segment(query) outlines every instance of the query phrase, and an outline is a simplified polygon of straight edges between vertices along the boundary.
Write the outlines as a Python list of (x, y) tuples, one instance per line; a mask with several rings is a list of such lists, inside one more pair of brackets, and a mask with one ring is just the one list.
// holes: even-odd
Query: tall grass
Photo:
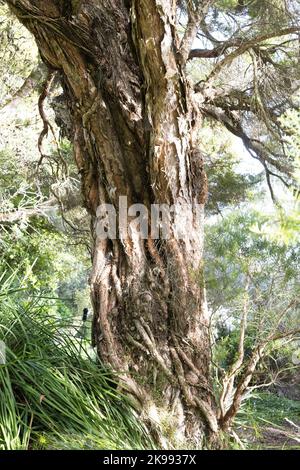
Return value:
[(103, 368), (99, 363), (90, 359), (87, 353), (83, 356), (80, 352), (79, 340), (69, 336), (68, 332), (62, 329), (58, 319), (49, 315), (40, 298), (21, 300), (18, 293), (9, 288), (9, 283), (3, 282), (0, 291), (0, 339), (6, 343), (6, 364), (0, 366), (0, 449), (14, 450), (19, 449), (129, 449), (151, 448), (153, 446), (146, 432), (134, 414), (127, 399), (117, 388), (111, 373)]

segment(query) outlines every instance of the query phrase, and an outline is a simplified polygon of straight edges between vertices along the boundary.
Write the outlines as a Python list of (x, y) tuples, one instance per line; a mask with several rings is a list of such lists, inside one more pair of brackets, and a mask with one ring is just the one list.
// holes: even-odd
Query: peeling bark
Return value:
[[(214, 441), (218, 431), (214, 399), (210, 384), (210, 361), (209, 324), (201, 278), (203, 239), (203, 219), (199, 221), (196, 208), (199, 203), (203, 211), (206, 195), (206, 181), (201, 157), (195, 148), (198, 127), (201, 123), (178, 51), (180, 46), (174, 26), (175, 2), (168, 0), (121, 0), (83, 1), (75, 15), (64, 16), (61, 1), (9, 0), (9, 4), (18, 17), (35, 36), (42, 57), (50, 69), (60, 73), (73, 127), (74, 156), (82, 178), (82, 190), (86, 206), (93, 219), (93, 267), (90, 279), (94, 309), (93, 340), (103, 361), (119, 373), (123, 384), (133, 396), (137, 407), (162, 446), (175, 445), (182, 441), (198, 447), (204, 438)], [(150, 209), (150, 204), (189, 204), (194, 208), (192, 229), (184, 241), (178, 241), (171, 230), (171, 239), (145, 240), (132, 228), (131, 238), (120, 237), (116, 240), (99, 240), (96, 234), (96, 215), (98, 204), (109, 203), (118, 208), (119, 196), (127, 196), (128, 204), (141, 203)]]

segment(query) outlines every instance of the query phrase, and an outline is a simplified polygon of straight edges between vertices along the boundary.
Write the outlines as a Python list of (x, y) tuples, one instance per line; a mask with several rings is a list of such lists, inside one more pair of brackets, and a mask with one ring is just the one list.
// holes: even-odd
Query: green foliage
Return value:
[(286, 0), (218, 0), (215, 5), (215, 16), (217, 17), (219, 12), (224, 12), (229, 14), (238, 16), (241, 15), (245, 18), (253, 19), (257, 21), (264, 21), (266, 31), (270, 26), (274, 27), (277, 23), (281, 28), (285, 24), (287, 24), (290, 19), (289, 15), (293, 9), (292, 1), (290, 6)]
[[(212, 321), (215, 326), (215, 335), (214, 360), (221, 367), (225, 369), (236, 360), (240, 333), (240, 320), (243, 313), (245, 299), (247, 299), (248, 323), (244, 345), (246, 361), (253, 348), (269, 334), (275, 328), (282, 312), (287, 308), (290, 303), (299, 298), (299, 244), (289, 247), (276, 240), (271, 240), (257, 232), (254, 227), (262, 225), (269, 220), (267, 216), (260, 214), (257, 210), (249, 210), (229, 213), (219, 221), (207, 227), (206, 256), (206, 281), (209, 303), (212, 314)], [(280, 329), (286, 331), (296, 328), (299, 322), (298, 317), (298, 307), (296, 302), (287, 312), (280, 322)], [(245, 298), (245, 287), (247, 278), (249, 284)], [(268, 353), (277, 345), (272, 344)], [(266, 377), (269, 372), (266, 366)]]
[[(2, 224), (0, 219), (0, 273), (7, 270), (18, 271), (17, 283), (22, 282), (22, 288), (42, 289), (45, 295), (62, 298), (61, 303), (54, 302), (53, 311), (57, 311), (64, 316), (71, 316), (78, 313), (77, 306), (87, 282), (88, 270), (90, 263), (85, 247), (75, 235), (70, 236), (68, 232), (69, 228), (61, 218), (58, 209), (58, 203), (52, 193), (54, 191), (61, 204), (68, 213), (74, 224), (83, 227), (88, 223), (88, 219), (82, 222), (82, 217), (86, 214), (78, 209), (81, 201), (76, 199), (79, 192), (78, 187), (78, 181), (74, 178), (75, 174), (74, 164), (70, 164), (72, 149), (70, 143), (63, 140), (60, 145), (60, 151), (53, 151), (53, 160), (60, 168), (62, 159), (67, 162), (69, 169), (69, 177), (62, 180), (52, 173), (51, 163), (46, 161), (38, 171), (33, 166), (23, 164), (24, 155), (17, 155), (11, 150), (5, 147), (0, 153), (0, 213), (8, 216), (8, 223)], [(83, 240), (88, 245), (88, 239), (83, 229), (79, 237), (85, 236)], [(89, 306), (89, 300), (84, 292), (85, 306)], [(20, 214), (15, 220), (9, 221), (15, 214)]]
[(22, 184), (24, 179), (23, 174), (24, 168), (20, 167), (17, 161), (14, 157), (13, 152), (8, 149), (9, 148), (5, 148), (0, 151), (0, 162), (1, 172), (0, 176), (1, 186), (1, 193), (2, 198), (5, 191), (12, 192), (12, 180), (14, 183), (14, 187), (18, 187)]
[(292, 281), (297, 274), (297, 266), (299, 262), (299, 246), (294, 246), (288, 250), (283, 244), (268, 239), (257, 232), (255, 228), (261, 226), (270, 219), (256, 210), (244, 209), (244, 210), (232, 212), (218, 222), (207, 227), (206, 238), (207, 253), (206, 257), (207, 283), (208, 288), (218, 286), (221, 291), (225, 292), (226, 286), (236, 294), (243, 286), (242, 280), (248, 271), (262, 284), (267, 283), (274, 270), (281, 274), (283, 282)]
[(220, 9), (222, 10), (226, 10), (233, 9), (237, 7), (239, 3), (239, 0), (220, 0), (216, 2), (216, 6)]
[(288, 21), (288, 13), (287, 2), (284, 0), (272, 0), (272, 2), (268, 0), (253, 0), (250, 2), (243, 2), (249, 4), (248, 11), (250, 16), (254, 18), (258, 18), (263, 19), (274, 27), (274, 24), (278, 24), (282, 27), (284, 23)]
[[(60, 302), (53, 302), (52, 311), (56, 311), (63, 316), (73, 316), (78, 314), (77, 307), (81, 301), (83, 291), (85, 306), (89, 306), (89, 300), (83, 288), (86, 287), (89, 264), (87, 257), (81, 246), (70, 246), (68, 237), (50, 229), (39, 221), (31, 221), (30, 227), (22, 231), (16, 226), (7, 234), (0, 239), (0, 251), (1, 255), (0, 272), (13, 269), (17, 274), (14, 281), (15, 286), (21, 284), (23, 289), (35, 289), (37, 291), (43, 291), (44, 296), (56, 298), (60, 297)], [(27, 290), (23, 290), (19, 295), (20, 299), (27, 297)]]
[(270, 424), (282, 424), (285, 418), (298, 422), (300, 418), (300, 403), (283, 397), (281, 397), (269, 392), (261, 392), (252, 395), (245, 405), (240, 414), (240, 416), (248, 416), (248, 423), (256, 423), (260, 425), (264, 422)]
[(294, 163), (294, 179), (297, 185), (291, 185), (285, 199), (280, 201), (272, 220), (266, 220), (263, 224), (257, 225), (253, 228), (257, 234), (275, 242), (283, 244), (283, 246), (290, 245), (298, 245), (300, 225), (300, 195), (299, 191), (300, 181), (300, 112), (294, 109), (286, 112), (279, 120), (287, 132), (286, 142), (287, 144), (287, 157), (291, 158)]
[(9, 11), (8, 6), (2, 3), (0, 5), (0, 74), (1, 78), (0, 87), (0, 103), (8, 96), (13, 94), (23, 83), (24, 79), (29, 75), (33, 65), (37, 63), (38, 54), (36, 45), (32, 37), (28, 31)]
[[(221, 323), (217, 325), (217, 332), (218, 338), (214, 350), (214, 360), (219, 366), (225, 370), (227, 370), (232, 363), (237, 359), (240, 331), (237, 324), (235, 329), (231, 330), (228, 329)], [(250, 332), (248, 328), (247, 335), (244, 345), (245, 351), (245, 359), (247, 360), (252, 350), (253, 345), (253, 341), (255, 341), (255, 331), (251, 330)]]
[(278, 207), (275, 216), (272, 221), (266, 220), (262, 225), (255, 224), (252, 229), (259, 235), (270, 240), (280, 243), (284, 246), (289, 245), (297, 245), (299, 236), (300, 226), (300, 207), (299, 200), (290, 201), (288, 208)]
[(219, 160), (207, 165), (207, 171), (209, 187), (209, 194), (207, 206), (207, 211), (211, 214), (216, 214), (222, 212), (223, 209), (231, 205), (238, 205), (251, 196), (251, 189), (260, 181), (260, 177), (238, 174), (234, 168), (236, 164), (235, 160), (227, 159)]
[(129, 403), (115, 385), (115, 378), (98, 363), (93, 362), (87, 355), (80, 354), (80, 342), (71, 336), (69, 330), (63, 328), (63, 324), (54, 315), (49, 315), (48, 308), (42, 299), (33, 298), (24, 302), (15, 299), (10, 279), (2, 284), (0, 299), (1, 320), (0, 327), (0, 338), (6, 343), (6, 365), (0, 365), (1, 388), (0, 393), (0, 448), (13, 450), (33, 448), (78, 449), (134, 449), (152, 446), (150, 439), (146, 436), (145, 431), (134, 415)]
[(201, 150), (205, 156), (205, 167), (208, 179), (208, 201), (206, 207), (207, 212), (211, 215), (220, 213), (226, 208), (230, 206), (239, 206), (242, 202), (253, 198), (253, 193), (258, 191), (258, 185), (262, 179), (261, 175), (244, 174), (238, 171), (238, 167), (240, 160), (236, 147), (236, 143), (230, 134), (216, 125), (212, 128), (209, 126), (203, 126), (199, 135), (199, 145)]

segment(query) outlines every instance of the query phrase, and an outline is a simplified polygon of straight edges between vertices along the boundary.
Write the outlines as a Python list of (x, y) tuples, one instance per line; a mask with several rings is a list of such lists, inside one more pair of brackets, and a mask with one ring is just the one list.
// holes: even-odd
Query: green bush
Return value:
[(57, 317), (48, 314), (46, 305), (36, 298), (21, 302), (14, 299), (15, 292), (9, 290), (9, 282), (3, 281), (0, 293), (0, 339), (6, 343), (6, 365), (0, 365), (0, 449), (14, 450), (19, 449), (138, 449), (153, 446), (142, 425), (138, 421), (127, 399), (117, 388), (112, 373), (104, 369), (99, 362), (91, 360), (86, 352), (82, 355), (80, 341), (70, 335), (69, 331), (64, 329)]

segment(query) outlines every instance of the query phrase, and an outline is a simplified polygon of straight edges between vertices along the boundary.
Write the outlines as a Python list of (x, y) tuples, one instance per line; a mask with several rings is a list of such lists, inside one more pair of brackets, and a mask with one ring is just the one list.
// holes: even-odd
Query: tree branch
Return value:
[[(221, 72), (223, 68), (230, 65), (233, 61), (233, 60), (258, 44), (268, 40), (269, 39), (283, 36), (291, 34), (299, 34), (300, 30), (300, 27), (296, 26), (287, 28), (277, 31), (275, 31), (249, 39), (242, 39), (236, 40), (237, 49), (230, 53), (222, 60), (218, 63), (212, 71), (207, 78), (205, 82), (206, 85), (210, 84), (217, 76)], [(225, 47), (225, 50), (233, 46), (229, 42), (229, 46)], [(226, 43), (222, 46), (226, 46)], [(196, 92), (197, 90), (197, 84), (196, 86)], [(216, 48), (218, 50), (220, 49)]]
[[(0, 225), (7, 226), (13, 225), (22, 221), (28, 220), (30, 217), (37, 216), (47, 217), (46, 212), (47, 208), (45, 206), (43, 207), (42, 207), (18, 209), (14, 211), (6, 212), (0, 212)], [(49, 210), (53, 207), (49, 206), (48, 208)]]
[[(226, 112), (222, 109), (211, 106), (206, 106), (201, 109), (205, 115), (216, 120), (221, 123), (233, 134), (241, 139), (252, 157), (258, 159), (263, 165), (265, 169), (267, 162), (280, 172), (287, 175), (291, 180), (293, 177), (293, 168), (292, 168), (272, 157), (263, 144), (258, 140), (250, 138), (244, 131), (238, 118), (233, 113), (228, 110)], [(277, 176), (274, 172), (272, 175)], [(286, 181), (285, 185), (289, 185)]]
[(244, 372), (236, 387), (231, 406), (228, 409), (225, 414), (221, 419), (221, 423), (222, 429), (228, 429), (239, 408), (244, 395), (253, 376), (255, 370), (265, 350), (269, 344), (289, 336), (295, 336), (300, 332), (299, 328), (283, 332), (276, 333), (281, 322), (291, 307), (297, 304), (299, 300), (293, 299), (280, 314), (272, 331), (268, 336), (255, 347), (245, 368)]
[(238, 38), (234, 40), (229, 40), (225, 42), (223, 42), (212, 49), (199, 49), (201, 48), (193, 49), (191, 50), (189, 56), (189, 60), (196, 58), (216, 58), (221, 56), (225, 53), (227, 49), (240, 46), (243, 42), (244, 41), (242, 38)]
[(243, 311), (240, 324), (240, 335), (238, 349), (238, 356), (235, 362), (231, 366), (229, 370), (225, 375), (222, 382), (222, 392), (220, 398), (220, 402), (221, 416), (224, 417), (226, 413), (227, 409), (227, 405), (231, 398), (233, 393), (234, 387), (234, 383), (235, 379), (243, 364), (244, 360), (244, 351), (245, 335), (247, 326), (248, 310), (248, 304), (249, 300), (248, 296), (249, 284), (249, 276), (247, 275), (244, 292), (244, 296)]
[(10, 97), (5, 100), (0, 106), (1, 111), (5, 110), (6, 108), (11, 107), (15, 108), (17, 105), (19, 100), (23, 100), (29, 96), (31, 92), (39, 86), (46, 75), (46, 70), (45, 66), (40, 62), (30, 73), (23, 83), (21, 87)]
[(212, 3), (214, 3), (214, 0), (204, 0), (200, 2), (196, 1), (190, 1), (188, 9), (188, 21), (185, 32), (180, 45), (180, 53), (184, 64), (187, 61), (194, 41), (197, 35), (198, 30), (201, 22), (206, 15), (209, 8)]

